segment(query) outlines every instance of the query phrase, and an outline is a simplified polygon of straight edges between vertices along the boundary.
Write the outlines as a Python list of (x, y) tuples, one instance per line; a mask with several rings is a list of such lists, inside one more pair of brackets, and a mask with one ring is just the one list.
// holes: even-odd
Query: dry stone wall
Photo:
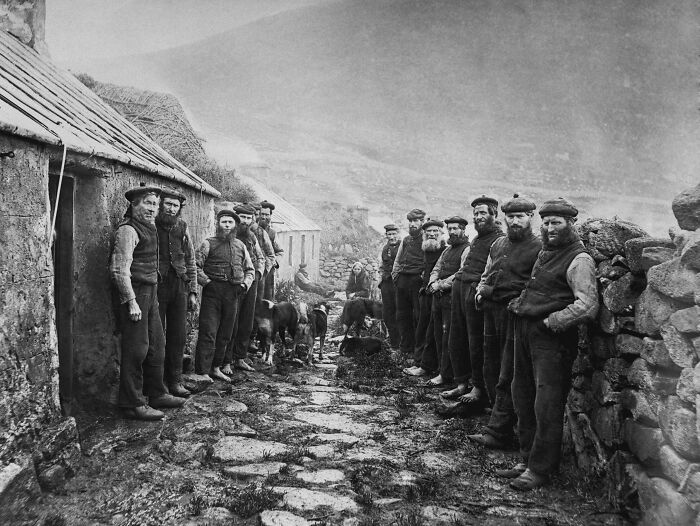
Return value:
[(329, 285), (329, 288), (339, 291), (344, 291), (353, 264), (358, 261), (362, 264), (372, 279), (372, 291), (377, 290), (377, 286), (379, 278), (379, 265), (378, 261), (367, 257), (358, 257), (353, 255), (333, 254), (322, 254), (321, 257), (319, 274), (322, 280)]
[(668, 238), (651, 238), (632, 225), (617, 221), (595, 220), (582, 224), (582, 238), (597, 262), (601, 309), (597, 322), (581, 330), (581, 352), (576, 362), (567, 407), (567, 427), (579, 467), (592, 471), (606, 471), (611, 500), (621, 506), (628, 504), (629, 496), (637, 493), (642, 525), (700, 525), (700, 312), (700, 185), (679, 195), (672, 204), (679, 228), (673, 227)]

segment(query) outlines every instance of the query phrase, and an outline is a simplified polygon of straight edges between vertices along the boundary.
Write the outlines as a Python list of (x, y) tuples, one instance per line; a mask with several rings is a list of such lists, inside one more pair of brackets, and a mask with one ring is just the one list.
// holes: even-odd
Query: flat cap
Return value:
[(478, 197), (471, 202), (471, 207), (475, 207), (480, 204), (491, 205), (498, 208), (498, 200), (492, 197), (489, 197), (483, 194)]
[(303, 269), (307, 267), (307, 264), (305, 263), (300, 263), (299, 265), (299, 269)]
[(182, 205), (186, 199), (185, 195), (177, 189), (173, 188), (163, 187), (161, 193), (161, 198), (171, 198), (178, 199)]
[(421, 210), (422, 209), (415, 208), (410, 211), (406, 216), (408, 220), (423, 219), (426, 215), (425, 211)]
[(383, 227), (385, 230), (385, 232), (394, 231), (398, 231), (398, 227), (395, 224), (391, 223), (393, 224), (388, 224)]
[(240, 223), (240, 218), (236, 212), (229, 209), (222, 209), (216, 214), (217, 222), (221, 217), (225, 216), (229, 216), (233, 218), (236, 222), (236, 223)]
[(528, 212), (534, 211), (536, 208), (536, 204), (531, 200), (525, 197), (521, 197), (518, 193), (515, 193), (511, 199), (507, 201), (501, 206), (501, 210), (505, 213)]
[(267, 208), (271, 210), (271, 211), (275, 210), (275, 205), (272, 203), (266, 200), (265, 200), (260, 203), (261, 208)]
[(239, 204), (234, 207), (234, 211), (238, 214), (244, 214), (253, 216), (255, 213), (255, 208), (250, 204)]
[(247, 204), (251, 206), (252, 206), (255, 211), (260, 211), (262, 208), (261, 204), (256, 202), (251, 202), (253, 203), (245, 203)]
[(540, 208), (539, 213), (541, 217), (549, 216), (553, 216), (576, 217), (578, 214), (578, 210), (567, 198), (559, 197), (544, 202)]
[(460, 225), (464, 226), (468, 225), (468, 220), (462, 217), (458, 216), (452, 216), (444, 220), (445, 224), (456, 223), (460, 224)]
[(143, 182), (141, 185), (131, 188), (125, 192), (125, 196), (127, 200), (131, 202), (137, 197), (151, 193), (153, 193), (160, 197), (161, 193), (161, 188), (156, 186), (147, 186)]
[(424, 223), (421, 228), (424, 230), (432, 226), (442, 228), (444, 227), (444, 223), (442, 221), (434, 219), (430, 219)]

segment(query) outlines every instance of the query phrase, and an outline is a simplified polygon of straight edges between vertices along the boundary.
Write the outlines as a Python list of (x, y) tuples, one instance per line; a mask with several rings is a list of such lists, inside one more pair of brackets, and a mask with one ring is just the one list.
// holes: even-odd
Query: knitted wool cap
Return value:
[(260, 203), (260, 207), (263, 208), (267, 208), (271, 211), (275, 210), (275, 205), (272, 203), (268, 201), (265, 200)]
[(540, 208), (539, 213), (541, 217), (549, 216), (553, 216), (576, 217), (578, 214), (578, 210), (567, 198), (559, 197), (544, 202)]
[(421, 228), (424, 230), (427, 230), (427, 228), (434, 226), (441, 228), (445, 227), (444, 226), (444, 224), (441, 220), (430, 219), (424, 223)]
[(423, 219), (426, 215), (425, 211), (416, 208), (416, 209), (411, 210), (406, 216), (409, 221), (417, 219)]
[(128, 190), (124, 194), (127, 200), (131, 202), (138, 197), (151, 193), (153, 193), (158, 196), (160, 196), (162, 191), (160, 187), (152, 186), (146, 186), (144, 182), (139, 186), (133, 187)]
[(171, 198), (178, 199), (182, 205), (187, 198), (178, 190), (174, 188), (170, 188), (164, 187), (161, 192), (161, 198)]
[(226, 216), (232, 217), (236, 222), (236, 223), (240, 223), (240, 218), (236, 212), (228, 209), (223, 209), (218, 212), (216, 217), (218, 222), (221, 217)]
[(505, 213), (528, 212), (534, 211), (536, 208), (536, 204), (531, 200), (525, 197), (521, 197), (518, 193), (513, 194), (513, 198), (507, 201), (501, 206), (501, 210)]
[(463, 226), (463, 227), (467, 225), (468, 225), (468, 220), (462, 217), (458, 216), (452, 216), (446, 219), (445, 218), (444, 223), (448, 225), (452, 223), (457, 223)]
[(398, 231), (398, 227), (394, 224), (388, 224), (383, 227), (387, 233), (391, 231)]
[(244, 214), (251, 215), (251, 216), (255, 214), (255, 209), (252, 205), (248, 204), (239, 204), (234, 207), (234, 211), (238, 214)]
[(492, 197), (489, 197), (483, 194), (478, 197), (471, 202), (471, 207), (475, 207), (480, 204), (491, 205), (497, 208), (498, 206), (498, 200)]

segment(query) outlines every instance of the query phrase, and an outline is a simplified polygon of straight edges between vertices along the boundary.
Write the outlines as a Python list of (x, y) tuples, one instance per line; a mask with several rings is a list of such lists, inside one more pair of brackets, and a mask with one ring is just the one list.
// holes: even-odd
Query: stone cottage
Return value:
[(87, 409), (109, 410), (115, 404), (118, 385), (119, 353), (107, 268), (112, 231), (126, 209), (124, 190), (140, 183), (177, 187), (188, 197), (183, 216), (192, 227), (195, 243), (213, 229), (213, 201), (220, 193), (183, 166), (79, 82), (37, 51), (43, 50), (43, 0), (5, 4), (0, 15), (0, 176), (0, 506), (5, 514), (12, 511), (3, 497), (17, 480), (22, 493), (31, 493), (34, 469), (46, 486), (70, 472), (71, 460), (80, 455), (73, 418), (62, 419), (79, 405)]

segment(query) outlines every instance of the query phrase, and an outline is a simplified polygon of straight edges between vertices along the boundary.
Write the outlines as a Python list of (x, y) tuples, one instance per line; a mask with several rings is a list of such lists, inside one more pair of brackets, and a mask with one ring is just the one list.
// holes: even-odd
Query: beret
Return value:
[(435, 226), (440, 228), (444, 227), (444, 223), (442, 221), (433, 219), (430, 219), (424, 223), (421, 228), (424, 230), (432, 226)]
[(275, 210), (275, 205), (272, 203), (266, 200), (265, 200), (260, 203), (261, 208), (267, 208), (271, 210), (271, 211)]
[(132, 201), (138, 197), (146, 194), (153, 193), (160, 197), (161, 193), (161, 188), (156, 186), (147, 186), (142, 183), (142, 185), (130, 188), (124, 194), (127, 200)]
[(567, 198), (559, 197), (544, 202), (540, 208), (539, 213), (541, 217), (549, 216), (553, 216), (576, 217), (578, 214), (578, 210)]
[(424, 218), (426, 214), (423, 210), (417, 208), (412, 210), (406, 216), (409, 221), (411, 220), (420, 219)]
[(234, 211), (238, 214), (244, 214), (251, 215), (251, 216), (255, 214), (255, 208), (250, 204), (239, 204), (234, 207)]
[(174, 188), (170, 188), (164, 187), (161, 192), (161, 198), (171, 198), (178, 199), (182, 205), (187, 198), (181, 192)]
[(307, 264), (305, 263), (300, 263), (299, 265), (299, 269), (301, 269), (306, 268)]
[(251, 206), (252, 206), (255, 211), (260, 211), (262, 207), (260, 203), (252, 202), (254, 203), (244, 203)]
[(217, 220), (224, 216), (229, 216), (233, 218), (237, 223), (240, 223), (240, 219), (237, 213), (234, 211), (227, 209), (223, 209), (218, 212), (216, 216)]
[(528, 212), (534, 211), (536, 208), (536, 204), (531, 200), (525, 197), (521, 197), (518, 193), (513, 194), (513, 198), (507, 201), (501, 206), (501, 210), (505, 213)]
[(393, 231), (398, 231), (398, 227), (394, 224), (388, 224), (383, 227), (384, 228), (386, 232)]
[(468, 224), (468, 220), (462, 217), (458, 216), (452, 216), (444, 220), (445, 224), (456, 223), (461, 224), (459, 225), (465, 226)]
[(482, 195), (478, 197), (471, 202), (471, 207), (475, 207), (480, 204), (491, 205), (498, 208), (498, 203), (497, 199), (482, 194)]

